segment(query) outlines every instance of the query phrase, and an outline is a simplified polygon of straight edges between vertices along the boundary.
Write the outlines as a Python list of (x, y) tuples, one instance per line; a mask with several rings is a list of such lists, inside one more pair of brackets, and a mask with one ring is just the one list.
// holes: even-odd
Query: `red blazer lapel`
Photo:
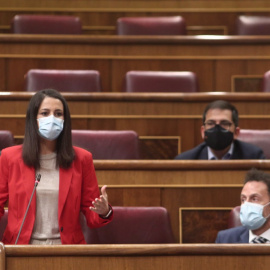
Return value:
[[(25, 191), (26, 195), (26, 199), (27, 203), (29, 202), (32, 194), (35, 182), (35, 169), (29, 167), (24, 164), (23, 160), (19, 160), (20, 164), (21, 173), (23, 177), (24, 185), (23, 184)], [(34, 194), (30, 207), (33, 208), (33, 213), (35, 213), (36, 207), (36, 202), (35, 204), (36, 198), (36, 194)], [(26, 210), (25, 208), (24, 211)]]
[(70, 168), (66, 169), (60, 168), (59, 171), (59, 196), (58, 215), (58, 219), (60, 220), (61, 215), (65, 202), (67, 198), (68, 192), (70, 188), (72, 176), (73, 168), (73, 164)]

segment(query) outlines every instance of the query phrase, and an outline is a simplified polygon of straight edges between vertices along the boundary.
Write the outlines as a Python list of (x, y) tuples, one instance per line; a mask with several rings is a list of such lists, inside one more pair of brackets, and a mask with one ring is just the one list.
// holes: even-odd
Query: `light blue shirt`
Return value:
[[(233, 153), (234, 145), (234, 143), (232, 143), (229, 150), (228, 151), (222, 158), (222, 160), (226, 160), (230, 159)], [(212, 152), (210, 148), (211, 147), (207, 147), (208, 155), (208, 160), (218, 160), (218, 159)]]

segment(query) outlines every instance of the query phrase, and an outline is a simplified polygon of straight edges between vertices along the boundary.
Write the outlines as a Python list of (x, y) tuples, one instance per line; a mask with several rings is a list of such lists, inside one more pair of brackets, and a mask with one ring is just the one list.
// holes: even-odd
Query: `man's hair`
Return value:
[(239, 121), (238, 116), (238, 112), (236, 108), (231, 104), (227, 101), (221, 100), (216, 100), (207, 105), (204, 111), (203, 116), (203, 123), (205, 123), (206, 115), (209, 110), (212, 109), (230, 110), (232, 113), (232, 120), (235, 126), (238, 127), (238, 123)]
[(41, 104), (46, 97), (54, 98), (60, 100), (63, 105), (64, 112), (64, 125), (63, 130), (57, 139), (57, 143), (56, 147), (57, 157), (56, 161), (59, 166), (63, 168), (69, 168), (71, 164), (75, 157), (74, 149), (72, 145), (71, 126), (71, 119), (69, 109), (66, 101), (64, 97), (57, 91), (53, 89), (46, 89), (37, 92), (31, 99), (29, 103), (26, 115), (25, 132), (22, 155), (24, 163), (28, 166), (37, 169), (41, 168), (40, 167), (39, 157), (40, 153), (40, 138), (37, 120), (38, 111)]
[(248, 171), (245, 177), (244, 184), (244, 185), (249, 182), (253, 181), (262, 182), (266, 184), (268, 190), (269, 196), (270, 194), (270, 174), (263, 171), (252, 168), (252, 169)]

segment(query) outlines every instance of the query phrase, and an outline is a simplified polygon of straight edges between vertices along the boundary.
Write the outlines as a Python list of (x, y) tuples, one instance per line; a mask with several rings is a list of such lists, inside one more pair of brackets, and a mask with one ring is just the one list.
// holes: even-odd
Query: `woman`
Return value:
[[(106, 186), (102, 187), (100, 196), (91, 153), (83, 149), (72, 146), (71, 129), (71, 119), (67, 103), (61, 94), (55, 90), (47, 89), (38, 92), (32, 97), (27, 110), (24, 140), (23, 145), (14, 146), (3, 150), (0, 159), (0, 215), (3, 215), (5, 203), (9, 200), (8, 205), (9, 212), (8, 217), (8, 224), (3, 237), (4, 244), (24, 244), (86, 244), (79, 221), (80, 210), (85, 216), (89, 227), (96, 228), (108, 223), (112, 218), (112, 210), (108, 202), (106, 191)], [(23, 224), (24, 216), (34, 188), (36, 175), (40, 175), (41, 179), (37, 186), (26, 217)], [(20, 231), (22, 222), (23, 226)]]

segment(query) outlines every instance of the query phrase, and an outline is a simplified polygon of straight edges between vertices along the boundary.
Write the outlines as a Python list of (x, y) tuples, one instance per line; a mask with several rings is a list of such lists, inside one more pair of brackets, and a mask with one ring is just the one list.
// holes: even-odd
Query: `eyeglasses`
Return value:
[[(230, 128), (233, 124), (234, 123), (225, 120), (223, 122), (222, 120), (219, 124), (221, 127), (227, 130), (231, 129)], [(209, 129), (214, 128), (217, 123), (214, 121), (208, 120), (210, 121), (205, 122), (204, 125), (206, 129)]]

